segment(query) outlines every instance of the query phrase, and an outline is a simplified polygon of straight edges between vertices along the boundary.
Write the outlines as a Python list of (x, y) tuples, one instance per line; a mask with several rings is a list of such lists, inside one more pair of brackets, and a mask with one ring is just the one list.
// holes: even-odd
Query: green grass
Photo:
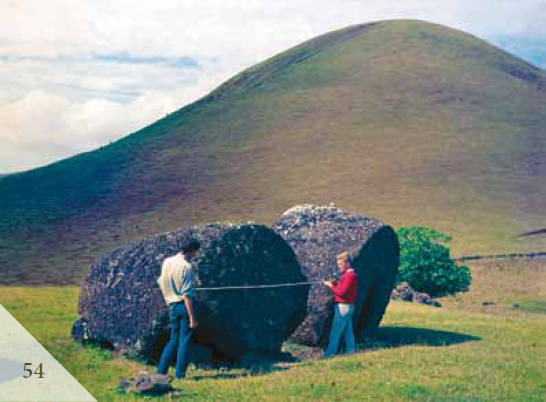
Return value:
[[(530, 312), (539, 312), (535, 309), (546, 301), (546, 258), (537, 259), (493, 260), (471, 261), (473, 279), (468, 293), (459, 294), (440, 299), (441, 303), (448, 308), (452, 309), (506, 316), (511, 316), (526, 310)], [(514, 303), (523, 306), (519, 311), (513, 307)], [(525, 307), (531, 307), (530, 311)]]
[[(473, 287), (468, 294), (457, 296), (457, 301), (446, 298), (440, 299), (446, 307), (436, 308), (400, 302), (390, 304), (377, 338), (358, 354), (326, 360), (313, 360), (296, 363), (281, 363), (259, 375), (259, 371), (241, 368), (235, 370), (190, 368), (187, 381), (174, 381), (174, 386), (182, 390), (182, 395), (201, 400), (296, 400), (317, 399), (326, 401), (337, 400), (431, 400), (435, 401), (470, 400), (505, 400), (536, 401), (543, 400), (546, 389), (544, 370), (546, 363), (546, 316), (509, 307), (511, 301), (533, 297), (543, 303), (546, 299), (544, 294), (537, 295), (532, 284), (540, 287), (546, 273), (546, 261), (504, 263), (495, 273), (494, 266), (472, 263), (474, 278)], [(155, 369), (101, 349), (81, 347), (69, 338), (71, 322), (76, 318), (77, 289), (73, 287), (2, 287), (0, 291), (0, 301), (99, 401), (143, 399), (142, 397), (120, 394), (115, 391), (121, 377), (130, 377), (142, 369)], [(504, 298), (496, 301), (507, 309), (482, 310), (481, 301), (495, 296)], [(485, 273), (493, 269), (493, 291)], [(511, 286), (516, 275), (524, 285)]]
[(252, 220), (269, 223), (296, 203), (334, 203), (341, 208), (373, 216), (395, 226), (421, 225), (435, 228), (452, 235), (455, 254), (530, 251), (544, 247), (539, 237), (513, 238), (519, 233), (534, 228), (543, 218), (543, 201), (546, 197), (546, 187), (538, 185), (546, 179), (545, 155), (546, 97), (544, 72), (470, 35), (438, 25), (417, 21), (388, 21), (336, 31), (294, 47), (239, 74), (206, 97), (113, 144), (39, 169), (7, 176), (0, 183), (0, 284), (53, 284), (80, 283), (93, 259), (121, 244), (186, 224), (222, 220)]
[(513, 308), (521, 309), (531, 313), (546, 314), (546, 300), (528, 299), (530, 300), (522, 300), (517, 302), (512, 305)]

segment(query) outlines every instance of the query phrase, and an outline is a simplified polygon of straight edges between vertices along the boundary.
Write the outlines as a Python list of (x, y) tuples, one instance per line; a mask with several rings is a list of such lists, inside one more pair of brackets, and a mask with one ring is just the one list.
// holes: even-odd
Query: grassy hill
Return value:
[(186, 224), (227, 219), (271, 222), (288, 207), (301, 202), (327, 203), (376, 217), (394, 225), (422, 224), (443, 230), (454, 236), (456, 253), (527, 251), (546, 248), (542, 237), (514, 238), (517, 234), (544, 224), (546, 164), (546, 79), (545, 72), (475, 37), (453, 29), (425, 22), (398, 20), (354, 26), (317, 37), (240, 73), (200, 100), (108, 146), (31, 171), (10, 175), (0, 182), (0, 283), (76, 283), (84, 277), (89, 263), (100, 254), (135, 239)]

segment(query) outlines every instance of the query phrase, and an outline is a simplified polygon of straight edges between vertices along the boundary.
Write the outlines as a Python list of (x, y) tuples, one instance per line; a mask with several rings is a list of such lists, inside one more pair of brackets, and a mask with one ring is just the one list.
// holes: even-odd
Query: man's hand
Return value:
[(333, 284), (332, 285), (332, 281), (323, 280), (323, 284), (328, 287), (331, 288)]
[(198, 326), (198, 323), (195, 317), (193, 306), (193, 303), (191, 297), (184, 297), (184, 302), (186, 306), (188, 314), (189, 322), (189, 328), (192, 329)]

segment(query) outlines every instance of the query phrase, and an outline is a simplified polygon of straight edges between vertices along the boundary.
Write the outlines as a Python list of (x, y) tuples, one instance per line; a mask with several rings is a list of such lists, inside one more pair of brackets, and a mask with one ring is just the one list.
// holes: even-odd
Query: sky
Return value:
[(420, 0), (357, 1), (353, 0), (248, 0), (242, 1), (220, 0), (87, 0), (0, 0), (0, 173), (16, 172), (41, 166), (75, 154), (91, 150), (127, 135), (200, 98), (240, 71), (315, 36), (353, 24), (389, 19), (410, 18), (439, 23), (471, 33), (512, 53), (541, 68), (546, 68), (546, 0)]

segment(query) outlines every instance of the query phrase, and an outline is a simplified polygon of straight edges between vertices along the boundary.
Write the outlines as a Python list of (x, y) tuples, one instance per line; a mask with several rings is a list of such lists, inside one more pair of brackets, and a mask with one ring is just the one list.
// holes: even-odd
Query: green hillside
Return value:
[(82, 280), (91, 261), (101, 253), (129, 241), (186, 224), (215, 220), (253, 220), (269, 223), (294, 203), (334, 203), (341, 208), (368, 214), (395, 225), (422, 224), (446, 231), (455, 237), (455, 253), (505, 252), (546, 249), (543, 237), (514, 238), (519, 233), (545, 225), (543, 212), (546, 172), (546, 76), (545, 72), (475, 37), (449, 28), (424, 22), (398, 20), (354, 26), (315, 38), (242, 72), (204, 98), (113, 144), (45, 167), (4, 177), (0, 182), (0, 283), (73, 283)]

